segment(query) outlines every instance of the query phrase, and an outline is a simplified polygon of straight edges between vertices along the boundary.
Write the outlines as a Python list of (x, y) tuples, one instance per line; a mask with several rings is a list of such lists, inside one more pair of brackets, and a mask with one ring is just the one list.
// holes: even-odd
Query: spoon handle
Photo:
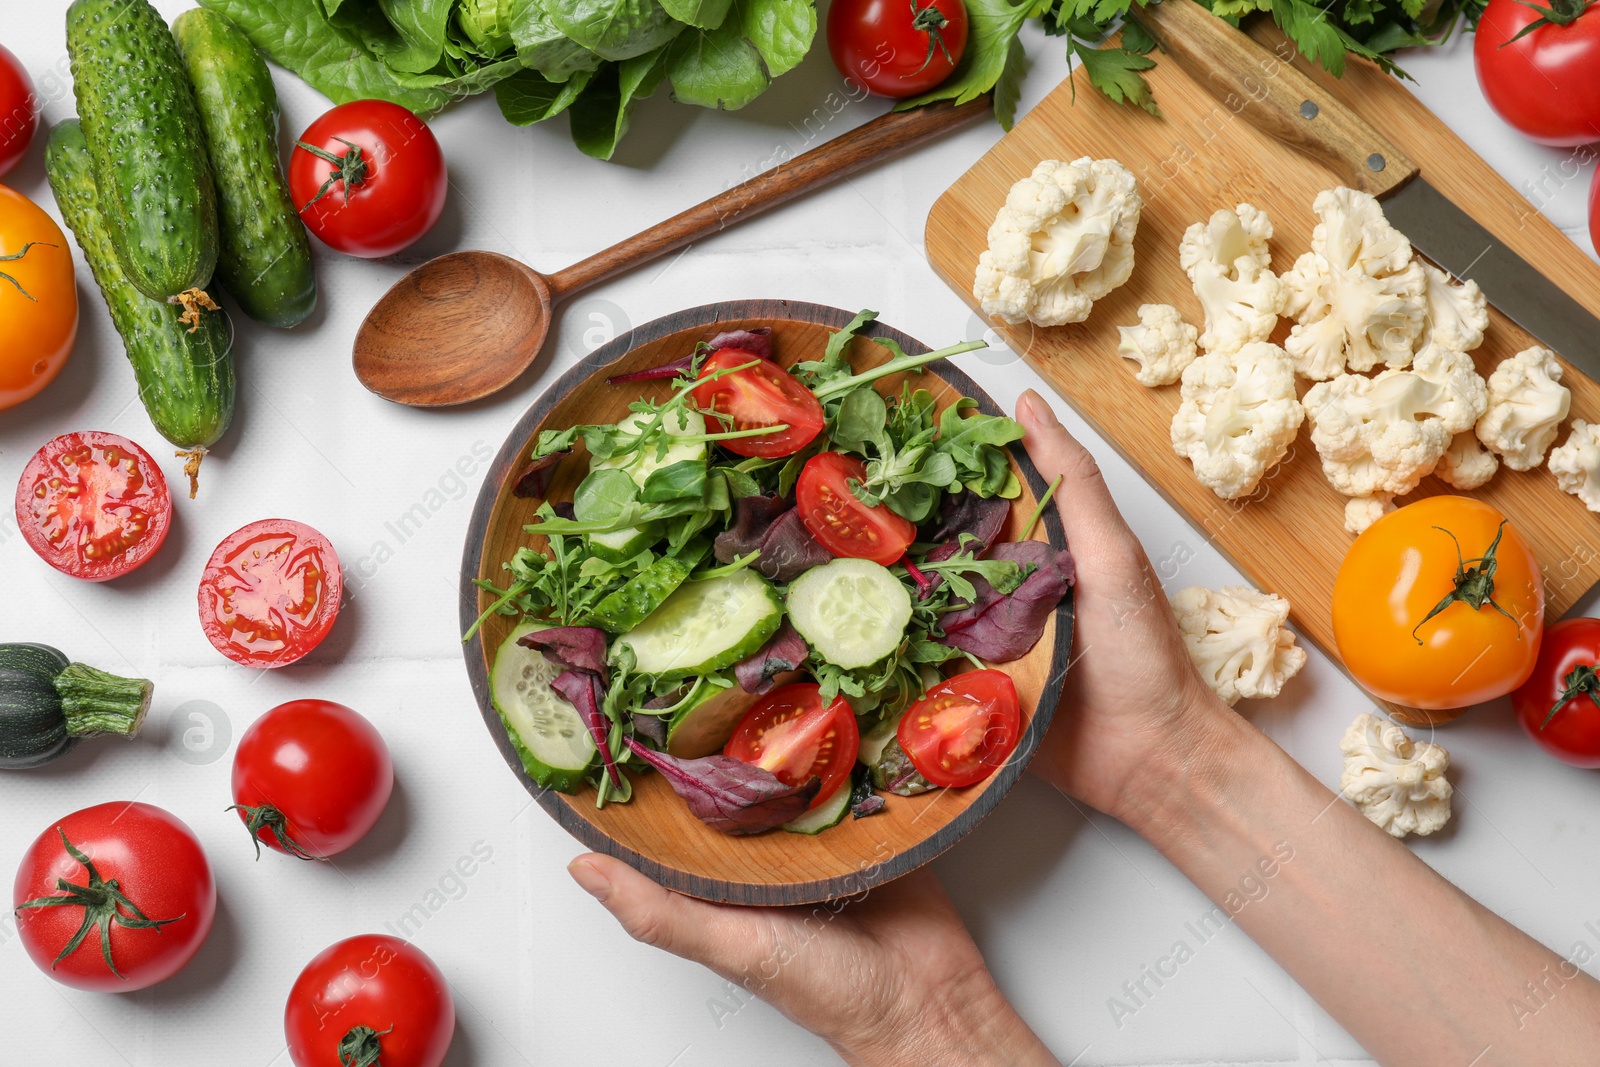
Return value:
[(936, 136), (990, 113), (990, 97), (983, 96), (962, 105), (940, 102), (901, 112), (891, 111), (748, 180), (547, 278), (553, 297), (556, 301), (879, 161), (889, 159)]

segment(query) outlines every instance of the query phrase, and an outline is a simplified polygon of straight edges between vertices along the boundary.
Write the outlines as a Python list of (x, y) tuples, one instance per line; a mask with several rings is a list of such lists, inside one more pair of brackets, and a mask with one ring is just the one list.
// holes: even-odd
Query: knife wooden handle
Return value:
[(1326, 163), (1346, 185), (1381, 197), (1400, 188), (1418, 174), (1419, 168), (1395, 145), (1290, 64), (1295, 54), (1288, 41), (1282, 51), (1269, 50), (1192, 0), (1152, 0), (1141, 6), (1135, 5), (1129, 14), (1154, 37), (1163, 52), (1203, 84), (1227, 109), (1261, 131)]

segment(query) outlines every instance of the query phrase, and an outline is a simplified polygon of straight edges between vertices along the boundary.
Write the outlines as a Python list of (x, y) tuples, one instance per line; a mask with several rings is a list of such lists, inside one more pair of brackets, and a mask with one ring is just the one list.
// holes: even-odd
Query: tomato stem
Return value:
[(1503, 48), (1542, 27), (1547, 26), (1563, 27), (1572, 23), (1586, 13), (1595, 0), (1552, 0), (1547, 4), (1541, 4), (1531, 0), (1517, 0), (1515, 1), (1542, 16), (1527, 25), (1498, 47)]
[(169, 919), (151, 920), (124, 895), (116, 879), (104, 880), (89, 857), (71, 844), (62, 828), (58, 828), (64, 848), (71, 857), (84, 867), (88, 876), (86, 885), (78, 885), (61, 877), (56, 882), (62, 895), (37, 898), (23, 902), (14, 909), (54, 907), (82, 907), (84, 912), (82, 925), (52, 962), (52, 969), (81, 945), (91, 929), (98, 928), (104, 961), (114, 976), (126, 981), (126, 977), (116, 967), (111, 950), (110, 927), (112, 923), (131, 929), (153, 929), (159, 931), (163, 926), (181, 920), (184, 915)]
[[(0, 257), (0, 262), (12, 262), (22, 260), (33, 247), (40, 246), (54, 248), (60, 247), (52, 243), (42, 242), (27, 242), (18, 252)], [(15, 278), (8, 274), (0, 271), (0, 279), (10, 283), (24, 297), (34, 303), (39, 302)]]
[(1580, 664), (1568, 673), (1563, 679), (1564, 690), (1541, 723), (1539, 729), (1543, 729), (1567, 703), (1581, 695), (1587, 695), (1596, 706), (1600, 708), (1600, 671), (1595, 664), (1585, 665)]
[(278, 808), (270, 804), (263, 804), (257, 807), (235, 804), (223, 810), (244, 812), (246, 817), (245, 825), (251, 834), (256, 851), (257, 862), (261, 855), (261, 839), (259, 835), (263, 830), (270, 831), (280, 846), (288, 853), (302, 860), (324, 859), (309, 852), (289, 835), (287, 818)]
[(341, 1039), (338, 1046), (338, 1054), (341, 1067), (380, 1067), (379, 1058), (382, 1053), (379, 1039), (393, 1031), (393, 1026), (383, 1031), (376, 1031), (364, 1025), (358, 1025), (346, 1033)]
[(371, 163), (364, 157), (362, 148), (342, 138), (336, 139), (348, 149), (344, 154), (337, 154), (302, 141), (296, 141), (297, 147), (333, 164), (333, 168), (315, 196), (298, 210), (302, 212), (323, 198), (337, 182), (344, 182), (343, 200), (348, 205), (351, 191), (362, 184), (370, 177)]
[(916, 0), (909, 0), (912, 17), (911, 25), (914, 30), (924, 32), (928, 37), (928, 50), (923, 64), (914, 72), (902, 75), (902, 78), (914, 77), (926, 70), (933, 58), (936, 49), (941, 52), (953, 68), (956, 62), (949, 50), (941, 32), (948, 23), (946, 16), (932, 3), (919, 8)]
[(1418, 645), (1424, 644), (1416, 632), (1425, 624), (1452, 604), (1459, 601), (1469, 604), (1474, 610), (1481, 610), (1486, 603), (1515, 624), (1517, 628), (1517, 640), (1521, 640), (1521, 622), (1493, 599), (1494, 579), (1498, 564), (1496, 554), (1507, 520), (1502, 519), (1491, 543), (1483, 555), (1469, 560), (1463, 558), (1459, 541), (1451, 531), (1439, 526), (1432, 527), (1449, 536), (1455, 545), (1458, 557), (1458, 564), (1451, 592), (1436, 604), (1413, 629), (1412, 634)]

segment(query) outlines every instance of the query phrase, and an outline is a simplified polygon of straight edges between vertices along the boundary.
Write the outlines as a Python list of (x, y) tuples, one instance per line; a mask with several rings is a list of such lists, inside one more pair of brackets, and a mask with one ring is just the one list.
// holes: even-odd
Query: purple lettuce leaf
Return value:
[(571, 454), (571, 448), (546, 455), (534, 460), (520, 473), (512, 491), (513, 495), (520, 498), (543, 498), (548, 490), (549, 483), (554, 474), (555, 469), (564, 458)]
[(667, 744), (668, 724), (664, 716), (647, 714), (639, 711), (633, 711), (628, 714), (631, 724), (636, 735), (641, 736), (663, 747)]
[(741, 497), (735, 504), (734, 524), (716, 538), (713, 549), (718, 561), (726, 563), (757, 549), (762, 554), (751, 566), (770, 580), (785, 582), (792, 581), (805, 571), (829, 562), (833, 557), (807, 531), (795, 508), (787, 507), (782, 499), (772, 495)]
[(1043, 541), (1031, 541), (998, 543), (988, 554), (989, 559), (1003, 559), (1035, 567), (1019, 588), (1009, 595), (998, 594), (982, 576), (971, 579), (976, 593), (973, 604), (941, 615), (940, 624), (946, 635), (939, 641), (991, 663), (1010, 662), (1026, 654), (1040, 638), (1047, 622), (1075, 580), (1075, 565), (1069, 550), (1056, 550)]
[(907, 557), (901, 562), (917, 587), (917, 597), (919, 601), (924, 599), (936, 588), (943, 575), (936, 574), (931, 577), (922, 571)]
[(611, 385), (679, 377), (688, 374), (691, 369), (694, 356), (690, 354), (657, 366), (637, 371), (610, 376), (605, 380)]
[(687, 761), (649, 748), (630, 737), (625, 741), (636, 756), (659, 771), (697, 817), (716, 829), (731, 835), (746, 835), (764, 832), (791, 820), (807, 810), (820, 789), (822, 780), (814, 775), (800, 786), (789, 786), (762, 768), (719, 754)]
[(551, 681), (551, 688), (570, 703), (577, 710), (601, 755), (606, 770), (613, 782), (621, 789), (622, 784), (620, 771), (615, 762), (608, 743), (609, 726), (599, 706), (604, 696), (601, 680), (591, 671), (568, 668)]
[(607, 676), (607, 637), (604, 631), (593, 627), (577, 626), (564, 626), (532, 631), (519, 639), (518, 645), (539, 650), (553, 665), (564, 670), (577, 670), (593, 673), (603, 689)]
[(776, 634), (760, 651), (735, 665), (734, 672), (740, 687), (749, 694), (764, 695), (776, 686), (776, 676), (797, 669), (810, 653), (804, 640), (786, 619)]
[(919, 533), (919, 540), (937, 545), (925, 557), (926, 562), (938, 562), (951, 558), (961, 550), (961, 534), (970, 534), (981, 542), (981, 547), (973, 545), (974, 555), (981, 556), (998, 540), (1010, 511), (1010, 502), (1000, 497), (983, 498), (967, 489), (955, 494), (947, 495), (943, 501), (937, 523)]
[(772, 350), (771, 337), (771, 327), (764, 326), (748, 330), (725, 331), (713, 337), (708, 346), (711, 350), (730, 349), (746, 352), (764, 359), (770, 359)]
[(728, 563), (762, 547), (762, 541), (773, 522), (788, 509), (786, 503), (777, 495), (756, 495), (738, 498), (734, 504), (734, 520), (728, 528), (716, 537), (713, 543), (713, 552), (719, 562)]
[(576, 518), (574, 506), (571, 501), (562, 501), (551, 504), (551, 508), (555, 515), (565, 519), (572, 520)]
[(853, 804), (850, 810), (854, 818), (863, 818), (879, 812), (887, 805), (884, 797), (876, 793), (872, 793), (862, 800)]

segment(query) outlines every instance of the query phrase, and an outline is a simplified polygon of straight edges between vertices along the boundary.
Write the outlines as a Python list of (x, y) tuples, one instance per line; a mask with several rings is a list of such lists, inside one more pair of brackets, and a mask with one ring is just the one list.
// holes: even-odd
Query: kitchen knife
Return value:
[(1475, 280), (1495, 307), (1529, 333), (1592, 377), (1600, 381), (1600, 320), (1433, 187), (1403, 151), (1289, 62), (1295, 54), (1287, 40), (1283, 52), (1272, 51), (1191, 0), (1155, 0), (1129, 13), (1154, 38), (1167, 57), (1179, 64), (1228, 108), (1258, 129), (1322, 161), (1347, 185), (1380, 198), (1389, 221), (1427, 257), (1458, 278)]

